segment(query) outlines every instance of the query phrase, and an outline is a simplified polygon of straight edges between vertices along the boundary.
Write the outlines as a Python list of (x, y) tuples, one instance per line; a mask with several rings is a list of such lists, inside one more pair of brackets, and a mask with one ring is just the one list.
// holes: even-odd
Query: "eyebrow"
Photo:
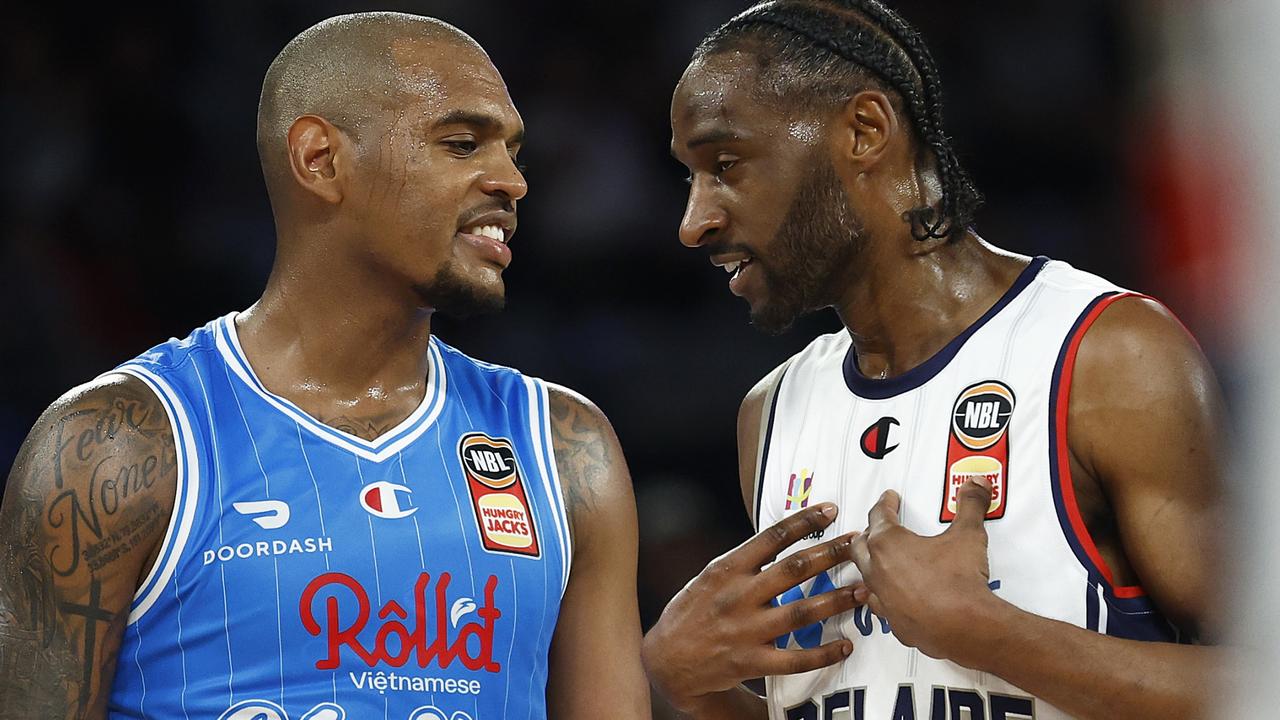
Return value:
[[(688, 140), (686, 144), (687, 149), (692, 150), (705, 145), (743, 139), (738, 135), (727, 128), (719, 127), (695, 135)], [(679, 160), (677, 148), (674, 141), (669, 150), (673, 158)]]
[(700, 134), (696, 134), (687, 141), (686, 148), (693, 149), (703, 145), (723, 142), (740, 139), (738, 135), (728, 129), (722, 127), (709, 130)]
[[(502, 121), (493, 115), (467, 110), (454, 110), (447, 113), (435, 122), (432, 126), (437, 128), (449, 125), (467, 125), (481, 130), (490, 131), (500, 130), (503, 125)], [(508, 142), (512, 144), (523, 144), (525, 137), (525, 128), (520, 128)]]

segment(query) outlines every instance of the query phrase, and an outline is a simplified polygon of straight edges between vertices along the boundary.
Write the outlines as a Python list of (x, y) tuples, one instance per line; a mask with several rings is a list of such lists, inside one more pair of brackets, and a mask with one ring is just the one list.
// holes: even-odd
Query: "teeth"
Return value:
[(501, 242), (505, 242), (505, 233), (501, 227), (494, 225), (487, 225), (483, 226), (475, 226), (467, 230), (468, 234), (481, 235)]
[(736, 272), (741, 264), (741, 261), (736, 261), (734, 262), (730, 262), (723, 266), (724, 269), (727, 273), (732, 274)]

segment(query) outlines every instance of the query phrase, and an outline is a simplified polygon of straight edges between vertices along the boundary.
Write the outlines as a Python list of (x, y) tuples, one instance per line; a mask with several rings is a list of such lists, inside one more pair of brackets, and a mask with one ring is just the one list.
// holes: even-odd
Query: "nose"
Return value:
[(489, 173), (481, 180), (481, 189), (486, 193), (492, 195), (502, 195), (512, 201), (520, 200), (527, 194), (528, 188), (526, 180), (513, 159), (504, 154), (505, 161), (504, 166)]
[(687, 247), (696, 248), (703, 244), (709, 235), (723, 229), (727, 224), (727, 216), (723, 209), (711, 201), (708, 192), (700, 187), (696, 181), (691, 187), (684, 215), (679, 228), (679, 236), (681, 243)]

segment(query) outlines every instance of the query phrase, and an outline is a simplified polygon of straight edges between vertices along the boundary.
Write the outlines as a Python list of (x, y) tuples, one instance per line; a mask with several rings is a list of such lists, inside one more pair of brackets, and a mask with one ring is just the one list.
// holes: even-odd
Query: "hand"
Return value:
[(899, 521), (900, 497), (893, 491), (886, 492), (868, 513), (869, 529), (853, 541), (851, 551), (865, 586), (856, 591), (857, 600), (866, 603), (873, 613), (888, 621), (897, 640), (934, 658), (948, 659), (973, 668), (978, 650), (972, 636), (987, 626), (980, 621), (999, 599), (988, 588), (989, 570), (984, 520), (991, 500), (991, 489), (971, 480), (960, 489), (956, 517), (949, 528), (935, 537), (922, 537), (904, 528)]
[(843, 639), (805, 650), (780, 650), (773, 645), (775, 638), (856, 607), (852, 588), (841, 588), (780, 607), (771, 607), (771, 600), (798, 584), (848, 560), (850, 543), (855, 534), (842, 536), (796, 553), (762, 571), (762, 567), (800, 539), (827, 528), (837, 515), (837, 507), (825, 502), (795, 514), (760, 533), (714, 561), (671, 600), (660, 619), (644, 639), (643, 658), (652, 683), (678, 710), (689, 712), (710, 695), (729, 689), (747, 679), (809, 671), (839, 662), (853, 651), (851, 641)]

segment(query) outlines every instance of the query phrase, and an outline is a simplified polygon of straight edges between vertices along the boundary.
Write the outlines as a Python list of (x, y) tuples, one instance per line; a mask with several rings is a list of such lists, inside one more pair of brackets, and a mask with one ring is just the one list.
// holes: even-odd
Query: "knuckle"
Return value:
[(765, 536), (772, 544), (780, 546), (788, 544), (790, 535), (787, 528), (787, 523), (783, 522), (772, 526), (764, 531)]
[(803, 627), (813, 622), (815, 613), (812, 607), (806, 607), (799, 603), (794, 603), (789, 606), (787, 611), (789, 626), (792, 628), (798, 628)]
[(798, 553), (788, 557), (784, 562), (785, 573), (792, 578), (799, 578), (808, 577), (812, 564), (808, 556), (803, 553)]

